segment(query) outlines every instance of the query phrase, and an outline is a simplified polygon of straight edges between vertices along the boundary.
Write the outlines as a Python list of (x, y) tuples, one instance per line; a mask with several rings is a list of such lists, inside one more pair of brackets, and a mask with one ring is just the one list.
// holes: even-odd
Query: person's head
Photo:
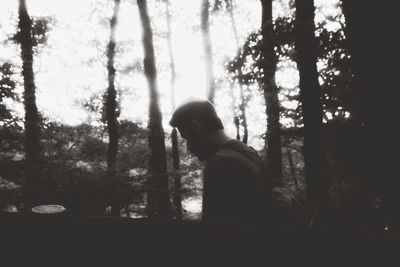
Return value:
[(224, 127), (221, 120), (218, 116), (214, 107), (210, 101), (190, 101), (176, 109), (170, 121), (170, 125), (173, 127), (177, 127), (183, 139), (186, 139), (188, 150), (197, 156), (201, 160), (206, 160), (216, 151), (215, 142), (213, 142), (214, 138), (219, 132), (223, 131)]

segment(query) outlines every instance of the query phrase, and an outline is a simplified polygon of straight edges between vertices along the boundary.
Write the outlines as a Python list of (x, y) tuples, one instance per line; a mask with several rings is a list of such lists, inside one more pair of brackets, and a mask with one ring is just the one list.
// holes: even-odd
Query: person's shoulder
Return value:
[(242, 161), (245, 158), (252, 161), (260, 161), (261, 159), (257, 151), (252, 147), (238, 140), (234, 139), (233, 139), (228, 142), (217, 152), (215, 156), (217, 159), (236, 160)]
[(205, 165), (205, 169), (208, 170), (221, 170), (229, 171), (234, 169), (238, 167), (240, 164), (238, 164), (240, 160), (239, 158), (240, 156), (235, 151), (227, 149), (220, 149), (212, 156), (208, 159)]
[(225, 151), (218, 151), (217, 153), (213, 155), (210, 159), (208, 159), (205, 166), (207, 167), (205, 168), (211, 168), (224, 166), (235, 165), (235, 160), (232, 156), (228, 155), (230, 153)]
[(240, 141), (234, 140), (230, 144), (226, 145), (219, 150), (207, 161), (206, 166), (206, 170), (212, 171), (212, 170), (216, 171), (223, 170), (224, 172), (237, 173), (241, 173), (249, 171), (249, 170), (258, 174), (261, 161), (257, 153), (247, 148), (245, 144), (242, 145)]

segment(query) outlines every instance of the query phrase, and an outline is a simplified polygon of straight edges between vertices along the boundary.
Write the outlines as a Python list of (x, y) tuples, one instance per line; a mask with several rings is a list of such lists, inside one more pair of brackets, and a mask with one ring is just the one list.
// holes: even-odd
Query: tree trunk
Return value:
[(362, 35), (360, 31), (364, 25), (360, 25), (361, 21), (357, 20), (360, 18), (356, 11), (359, 7), (359, 4), (354, 1), (342, 0), (342, 5), (343, 15), (345, 16), (346, 28), (344, 29), (346, 37), (346, 48), (348, 49), (351, 56), (351, 64), (352, 72), (354, 72), (355, 76), (352, 82), (352, 111), (351, 109), (353, 119), (357, 120), (358, 123), (363, 123), (365, 120), (365, 113), (367, 110), (361, 105), (365, 103), (362, 101), (356, 101), (356, 99), (361, 99), (365, 96), (365, 92), (361, 89), (367, 86), (366, 84), (360, 84), (365, 80), (359, 76), (363, 74), (359, 72), (364, 68), (359, 64), (365, 64), (362, 56), (362, 52), (361, 45), (365, 45), (359, 42)]
[(230, 89), (231, 105), (233, 117), (233, 122), (235, 126), (236, 132), (236, 139), (239, 140), (240, 140), (240, 123), (239, 118), (236, 113), (234, 91), (234, 81), (230, 81)]
[[(399, 180), (393, 173), (397, 173), (397, 160), (391, 156), (391, 149), (398, 146), (398, 133), (392, 121), (398, 120), (392, 108), (396, 106), (397, 96), (396, 90), (390, 90), (398, 86), (398, 76), (396, 68), (386, 68), (397, 55), (398, 39), (395, 34), (387, 34), (397, 31), (394, 21), (396, 17), (397, 7), (394, 6), (395, 2), (389, 2), (384, 5), (378, 5), (372, 1), (364, 1), (360, 3), (349, 0), (342, 0), (342, 8), (346, 24), (345, 31), (347, 46), (351, 56), (352, 71), (354, 75), (352, 86), (352, 106), (351, 115), (360, 132), (353, 138), (360, 156), (354, 159), (363, 197), (362, 195), (360, 200), (363, 207), (369, 206), (372, 198), (378, 196), (382, 198), (384, 207), (388, 210), (388, 215), (394, 223), (400, 224), (400, 197), (398, 190), (400, 185)], [(362, 222), (366, 218), (360, 218)]]
[(342, 8), (345, 18), (346, 26), (345, 31), (347, 48), (351, 56), (351, 66), (354, 77), (351, 86), (352, 106), (351, 115), (353, 120), (357, 126), (363, 129), (357, 136), (354, 142), (357, 146), (357, 150), (360, 151), (359, 157), (353, 159), (356, 166), (357, 174), (361, 182), (361, 186), (362, 202), (366, 203), (370, 201), (373, 195), (372, 191), (378, 187), (373, 185), (374, 179), (378, 173), (373, 174), (372, 166), (376, 164), (369, 151), (373, 148), (374, 143), (370, 142), (372, 136), (367, 136), (369, 125), (368, 118), (372, 117), (368, 114), (376, 111), (369, 107), (375, 106), (373, 102), (368, 101), (367, 95), (369, 91), (370, 87), (368, 75), (376, 76), (369, 64), (365, 65), (365, 57), (371, 58), (372, 54), (366, 49), (368, 42), (362, 32), (366, 21), (363, 19), (362, 12), (358, 10), (360, 5), (353, 1), (342, 0)]
[[(239, 85), (241, 100), (239, 107), (241, 114), (243, 130), (243, 137), (242, 141), (246, 144), (247, 144), (248, 138), (248, 134), (247, 117), (246, 112), (247, 100), (245, 96), (244, 95), (244, 90), (243, 86), (239, 81)], [(233, 8), (233, 1), (231, 0), (229, 2), (228, 9), (230, 17), (231, 22), (232, 30), (234, 34), (235, 42), (237, 50), (239, 50), (240, 49), (239, 44), (239, 39), (237, 31), (236, 22), (234, 17)], [(242, 77), (243, 75), (241, 68), (239, 68), (239, 76)], [(240, 136), (237, 130), (237, 139), (241, 140), (240, 139)], [(240, 123), (239, 118), (237, 118), (238, 122), (239, 123)], [(239, 125), (236, 125), (237, 129), (239, 128)], [(236, 116), (235, 118), (235, 125), (236, 123)]]
[(115, 48), (116, 45), (115, 40), (115, 34), (120, 3), (120, 0), (114, 0), (115, 3), (113, 16), (110, 21), (110, 37), (107, 49), (107, 60), (108, 82), (108, 87), (105, 98), (105, 106), (107, 126), (109, 137), (109, 142), (107, 154), (107, 166), (108, 178), (110, 181), (111, 199), (112, 203), (111, 208), (111, 212), (113, 216), (120, 216), (120, 207), (118, 201), (118, 187), (119, 187), (116, 175), (116, 167), (118, 147), (118, 136), (117, 105), (115, 83), (115, 75), (116, 71), (114, 66)]
[(314, 214), (318, 210), (323, 213), (327, 210), (329, 201), (328, 196), (328, 185), (326, 176), (325, 145), (324, 134), (322, 124), (323, 112), (321, 102), (321, 92), (318, 80), (318, 74), (316, 64), (316, 43), (314, 33), (314, 13), (315, 9), (313, 0), (296, 0), (296, 7), (295, 40), (295, 46), (297, 54), (297, 61), (300, 77), (300, 95), (303, 113), (304, 133), (304, 150), (305, 172), (309, 202)]
[(275, 76), (277, 60), (277, 56), (274, 49), (272, 10), (272, 0), (261, 0), (262, 8), (262, 26), (261, 28), (263, 40), (262, 42), (263, 64), (264, 75), (263, 80), (263, 89), (266, 106), (267, 123), (266, 140), (267, 153), (266, 156), (266, 162), (268, 173), (272, 181), (272, 185), (282, 185), (282, 151), (279, 116), (279, 104), (278, 95), (279, 91), (275, 81)]
[[(178, 136), (176, 128), (174, 128), (171, 133), (172, 145), (173, 166), (174, 186), (174, 196), (173, 201), (175, 209), (175, 214), (177, 219), (182, 219), (182, 211), (181, 188), (181, 177), (179, 173), (180, 161), (179, 157), (178, 140)], [(176, 73), (175, 64), (172, 47), (172, 42), (171, 37), (172, 33), (171, 24), (171, 16), (169, 8), (170, 4), (169, 0), (165, 0), (166, 15), (167, 23), (167, 35), (168, 49), (170, 60), (171, 80), (170, 78), (171, 92), (171, 100), (172, 108), (174, 111), (176, 106), (175, 99), (175, 93)]]
[(164, 131), (162, 125), (162, 115), (159, 106), (158, 99), (157, 76), (155, 62), (153, 40), (152, 31), (147, 9), (147, 0), (137, 0), (142, 25), (143, 33), (144, 61), (144, 70), (148, 83), (150, 95), (149, 120), (149, 144), (150, 148), (149, 171), (149, 184), (148, 201), (150, 205), (150, 208), (154, 207), (154, 211), (150, 210), (148, 215), (164, 218), (170, 218), (170, 204), (168, 190), (168, 179), (166, 173), (166, 153), (164, 135)]
[(31, 29), (32, 31), (32, 22), (30, 18), (26, 7), (25, 0), (19, 0), (19, 21), (18, 25), (19, 29), (19, 39), (21, 46), (22, 69), (22, 73), (24, 84), (24, 93), (23, 91), (25, 114), (25, 148), (26, 178), (24, 192), (25, 204), (29, 207), (36, 204), (42, 188), (40, 174), (42, 163), (42, 147), (40, 141), (40, 122), (38, 109), (36, 104), (35, 87), (33, 67), (33, 43)]
[(201, 17), (201, 26), (203, 39), (204, 57), (205, 65), (206, 81), (206, 85), (208, 100), (213, 103), (214, 101), (215, 89), (215, 85), (213, 69), (213, 63), (211, 43), (210, 27), (209, 20), (209, 11), (210, 5), (209, 0), (202, 0)]
[(286, 152), (287, 154), (289, 164), (291, 172), (292, 179), (296, 188), (300, 187), (298, 185), (298, 183), (296, 173), (295, 167), (294, 166), (293, 159), (292, 157), (290, 148), (287, 148)]
[(174, 194), (174, 198), (173, 200), (175, 208), (175, 214), (177, 219), (182, 219), (183, 213), (182, 202), (181, 191), (182, 193), (181, 187), (182, 189), (181, 182), (181, 177), (179, 173), (179, 171), (180, 165), (179, 160), (178, 137), (176, 128), (174, 128), (172, 132), (172, 142), (173, 164), (174, 186), (175, 187)]
[(245, 97), (242, 85), (240, 85), (240, 88), (241, 102), (239, 106), (239, 108), (241, 112), (240, 119), (241, 117), (241, 123), (243, 127), (243, 137), (242, 142), (246, 144), (247, 144), (248, 138), (248, 133), (247, 118), (246, 114), (247, 98)]

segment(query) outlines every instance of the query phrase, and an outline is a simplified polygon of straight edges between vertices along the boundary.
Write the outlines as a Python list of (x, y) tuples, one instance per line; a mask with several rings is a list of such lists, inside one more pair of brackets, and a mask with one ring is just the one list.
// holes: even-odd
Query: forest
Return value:
[[(97, 227), (101, 218), (111, 218), (127, 231), (127, 226), (118, 223), (121, 218), (152, 223), (159, 220), (185, 231), (188, 223), (201, 223), (204, 162), (191, 155), (177, 129), (167, 125), (174, 109), (189, 99), (207, 99), (215, 105), (227, 131), (231, 136), (256, 149), (263, 161), (266, 172), (264, 179), (271, 183), (274, 206), (273, 216), (282, 231), (308, 231), (314, 229), (344, 229), (361, 232), (363, 236), (396, 239), (400, 225), (398, 183), (395, 173), (396, 160), (394, 121), (391, 91), (397, 84), (392, 63), (395, 47), (392, 16), (385, 16), (379, 3), (364, 3), (348, 0), (202, 0), (196, 1), (174, 0), (105, 0), (66, 1), (0, 0), (0, 219), (22, 216), (23, 220), (29, 220), (36, 205), (59, 205), (65, 208), (64, 218), (88, 218)], [(198, 239), (202, 232), (195, 227)]]

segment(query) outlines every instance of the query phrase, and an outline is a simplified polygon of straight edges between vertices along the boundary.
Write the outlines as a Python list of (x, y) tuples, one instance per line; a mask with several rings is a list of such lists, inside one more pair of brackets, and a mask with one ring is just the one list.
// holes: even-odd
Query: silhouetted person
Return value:
[(264, 217), (265, 211), (265, 203), (260, 176), (260, 172), (262, 164), (260, 158), (255, 150), (238, 140), (231, 138), (225, 133), (223, 124), (217, 115), (214, 106), (208, 101), (191, 101), (179, 107), (174, 113), (170, 122), (170, 126), (177, 127), (181, 135), (187, 142), (187, 148), (202, 161), (206, 161), (204, 172), (203, 203), (203, 220), (211, 221), (212, 220), (224, 221), (247, 222), (251, 223), (258, 222)]

